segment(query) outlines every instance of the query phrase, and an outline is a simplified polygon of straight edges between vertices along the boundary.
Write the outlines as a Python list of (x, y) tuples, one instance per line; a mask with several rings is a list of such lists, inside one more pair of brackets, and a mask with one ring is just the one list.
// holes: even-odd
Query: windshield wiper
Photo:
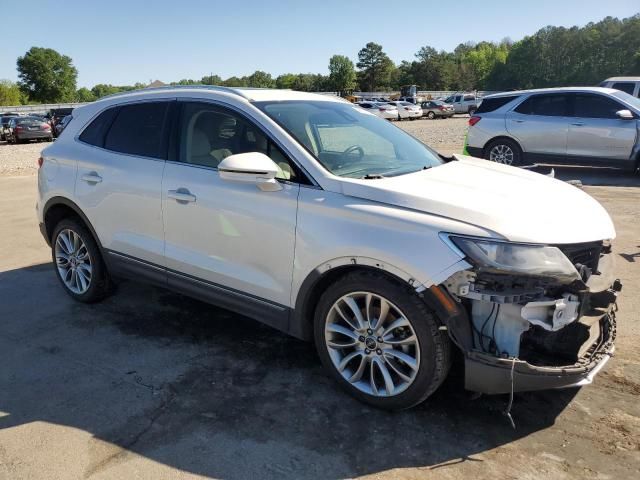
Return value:
[(383, 175), (379, 174), (367, 174), (360, 178), (363, 179), (381, 179), (385, 178)]

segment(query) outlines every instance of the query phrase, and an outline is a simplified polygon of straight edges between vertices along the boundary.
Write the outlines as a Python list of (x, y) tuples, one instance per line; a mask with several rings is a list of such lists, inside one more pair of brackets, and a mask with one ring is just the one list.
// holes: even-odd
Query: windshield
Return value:
[(619, 91), (615, 92), (611, 94), (616, 97), (640, 111), (640, 99), (633, 96), (625, 92)]
[(365, 110), (346, 103), (325, 101), (283, 101), (281, 102), (256, 102), (255, 105), (262, 110), (300, 142), (326, 168), (335, 175), (354, 178), (402, 175), (442, 164), (438, 154), (399, 128)]

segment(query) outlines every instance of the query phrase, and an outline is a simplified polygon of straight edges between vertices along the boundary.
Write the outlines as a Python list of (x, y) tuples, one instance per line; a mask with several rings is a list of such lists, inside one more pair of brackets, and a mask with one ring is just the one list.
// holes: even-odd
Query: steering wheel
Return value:
[(360, 158), (364, 157), (364, 150), (358, 145), (351, 145), (353, 146), (349, 146), (346, 150), (344, 150), (343, 154), (346, 155), (352, 154), (354, 152), (358, 152), (360, 157)]

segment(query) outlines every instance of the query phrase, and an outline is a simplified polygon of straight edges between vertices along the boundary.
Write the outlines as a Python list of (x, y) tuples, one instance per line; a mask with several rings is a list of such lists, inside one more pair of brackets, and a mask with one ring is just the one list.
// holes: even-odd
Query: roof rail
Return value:
[(230, 87), (208, 85), (198, 84), (192, 85), (169, 85), (157, 87), (147, 87), (138, 89), (123, 91), (101, 97), (99, 100), (121, 96), (129, 94), (136, 93), (177, 89), (202, 89), (220, 91), (234, 94), (244, 98), (249, 99), (248, 97), (237, 90)]

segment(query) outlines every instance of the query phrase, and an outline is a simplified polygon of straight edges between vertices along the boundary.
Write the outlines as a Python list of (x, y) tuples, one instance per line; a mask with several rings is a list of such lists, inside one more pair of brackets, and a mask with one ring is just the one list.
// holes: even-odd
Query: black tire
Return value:
[(484, 149), (483, 154), (483, 159), (491, 160), (491, 152), (494, 148), (502, 146), (507, 147), (513, 152), (513, 161), (508, 165), (514, 166), (518, 166), (522, 165), (522, 151), (519, 145), (514, 141), (510, 139), (506, 138), (500, 138), (492, 141), (487, 144)]
[(427, 114), (427, 117), (431, 120), (435, 119), (435, 113), (431, 111), (430, 110)]
[[(99, 248), (93, 236), (85, 226), (76, 219), (68, 218), (62, 220), (55, 226), (52, 237), (51, 243), (53, 267), (57, 277), (66, 293), (75, 300), (85, 303), (94, 303), (103, 299), (109, 295), (111, 291), (111, 282)], [(86, 247), (91, 261), (91, 266), (92, 270), (90, 283), (88, 288), (84, 293), (78, 294), (69, 289), (62, 278), (56, 264), (55, 246), (59, 235), (62, 230), (70, 230), (79, 235)]]
[(470, 109), (469, 107), (468, 113), (471, 117), (471, 115), (475, 114), (475, 113), (477, 109), (478, 108), (471, 107)]
[[(327, 288), (320, 298), (314, 316), (314, 336), (317, 350), (324, 367), (345, 391), (357, 399), (373, 406), (389, 410), (400, 410), (412, 407), (422, 402), (438, 388), (447, 376), (451, 362), (451, 344), (446, 332), (439, 329), (439, 324), (434, 313), (430, 311), (424, 302), (407, 285), (395, 281), (377, 272), (360, 271), (348, 274), (338, 280)], [(409, 321), (418, 339), (420, 354), (420, 363), (414, 380), (404, 391), (393, 396), (376, 396), (363, 392), (344, 379), (333, 364), (325, 342), (325, 323), (330, 310), (336, 300), (349, 293), (362, 291), (370, 292), (382, 296), (400, 309)]]

